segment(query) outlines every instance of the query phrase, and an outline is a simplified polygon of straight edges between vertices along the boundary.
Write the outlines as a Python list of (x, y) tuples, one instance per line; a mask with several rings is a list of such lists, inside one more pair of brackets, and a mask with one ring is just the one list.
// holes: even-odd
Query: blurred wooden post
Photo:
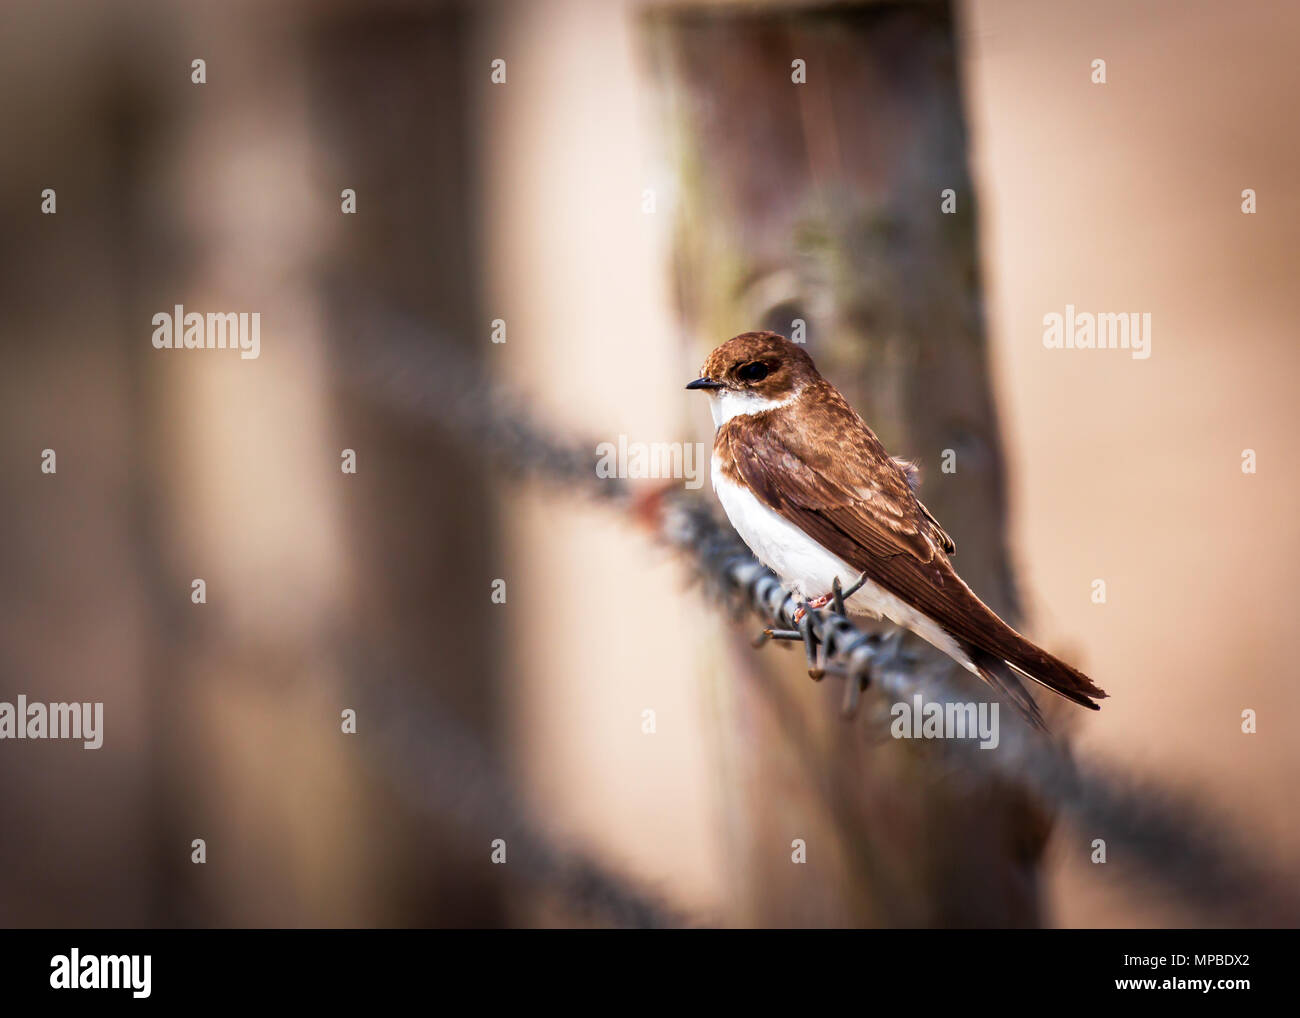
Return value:
[[(802, 320), (809, 351), (894, 452), (922, 461), (925, 501), (955, 537), (961, 574), (998, 612), (1014, 614), (1015, 601), (1004, 541), (1003, 465), (989, 381), (981, 308), (974, 211), (950, 5), (942, 2), (825, 7), (661, 8), (646, 17), (648, 48), (664, 91), (667, 129), (677, 149), (678, 222), (676, 264), (679, 299), (694, 340), (691, 368), (711, 346), (740, 331), (766, 327), (795, 338)], [(834, 716), (839, 683), (793, 685), (798, 667), (769, 653), (756, 668), (785, 667), (757, 687), (718, 691), (730, 773), (751, 778), (736, 810), (736, 843), (755, 845), (741, 870), (751, 904), (745, 922), (1030, 926), (1040, 921), (1035, 869), (1046, 826), (1034, 808), (1005, 789), (977, 788), (942, 772), (934, 747), (898, 742), (869, 747), (862, 728)], [(805, 838), (810, 863), (834, 869), (802, 878), (789, 859), (794, 838)], [(944, 189), (951, 189), (956, 212), (943, 213)]]

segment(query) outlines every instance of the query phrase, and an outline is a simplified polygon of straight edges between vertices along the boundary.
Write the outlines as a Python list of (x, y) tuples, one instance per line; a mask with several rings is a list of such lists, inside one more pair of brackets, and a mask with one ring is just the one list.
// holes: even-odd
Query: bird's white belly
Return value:
[[(758, 499), (748, 488), (734, 483), (721, 475), (715, 457), (712, 469), (713, 486), (731, 524), (752, 552), (801, 598), (811, 599), (831, 592), (834, 579), (838, 576), (842, 589), (853, 585), (859, 577), (858, 571)], [(886, 619), (912, 631), (968, 668), (975, 668), (949, 634), (936, 622), (869, 579), (846, 603), (846, 609), (851, 613)]]
[(857, 579), (858, 573), (849, 565), (763, 503), (747, 488), (736, 484), (719, 475), (715, 467), (713, 474), (714, 487), (725, 512), (735, 530), (758, 558), (802, 597), (813, 598), (830, 591), (835, 577), (845, 589)]

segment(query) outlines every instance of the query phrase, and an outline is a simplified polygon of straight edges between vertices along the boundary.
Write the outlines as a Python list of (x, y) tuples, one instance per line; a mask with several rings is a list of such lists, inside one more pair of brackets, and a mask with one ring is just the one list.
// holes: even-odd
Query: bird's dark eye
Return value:
[(769, 369), (767, 365), (761, 362), (752, 362), (744, 365), (737, 369), (736, 375), (739, 380), (746, 382), (755, 382), (763, 380), (769, 373)]

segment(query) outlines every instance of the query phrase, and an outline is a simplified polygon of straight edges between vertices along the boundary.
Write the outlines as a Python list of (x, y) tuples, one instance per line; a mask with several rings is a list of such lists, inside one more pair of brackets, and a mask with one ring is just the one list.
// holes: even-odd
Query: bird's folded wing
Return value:
[(952, 542), (911, 492), (906, 473), (890, 459), (876, 437), (845, 404), (838, 404), (831, 415), (838, 427), (813, 434), (789, 420), (734, 418), (720, 432), (726, 467), (764, 503), (855, 569), (943, 627), (975, 657), (982, 673), (997, 678), (996, 665), (1003, 662), (1083, 705), (1096, 709), (1092, 699), (1107, 695), (1084, 674), (1025, 639), (996, 615), (957, 575), (947, 557)]
[(731, 428), (731, 423), (724, 429), (728, 458), (741, 481), (764, 503), (850, 565), (937, 622), (954, 635), (984, 644), (1002, 627), (1014, 638), (1014, 634), (958, 577), (945, 556), (947, 536), (913, 495), (905, 475), (865, 426), (840, 429), (833, 437), (819, 436), (813, 445), (798, 428), (780, 426)]

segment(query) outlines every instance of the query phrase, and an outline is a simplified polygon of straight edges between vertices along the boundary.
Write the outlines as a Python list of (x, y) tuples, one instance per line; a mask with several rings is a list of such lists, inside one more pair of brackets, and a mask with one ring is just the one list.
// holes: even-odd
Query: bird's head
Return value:
[(786, 405), (795, 400), (805, 386), (819, 377), (811, 359), (801, 347), (774, 332), (748, 332), (736, 336), (714, 349), (703, 365), (700, 377), (688, 384), (685, 388), (703, 390), (710, 395), (715, 425), (719, 427), (733, 417), (744, 414), (754, 414)]

